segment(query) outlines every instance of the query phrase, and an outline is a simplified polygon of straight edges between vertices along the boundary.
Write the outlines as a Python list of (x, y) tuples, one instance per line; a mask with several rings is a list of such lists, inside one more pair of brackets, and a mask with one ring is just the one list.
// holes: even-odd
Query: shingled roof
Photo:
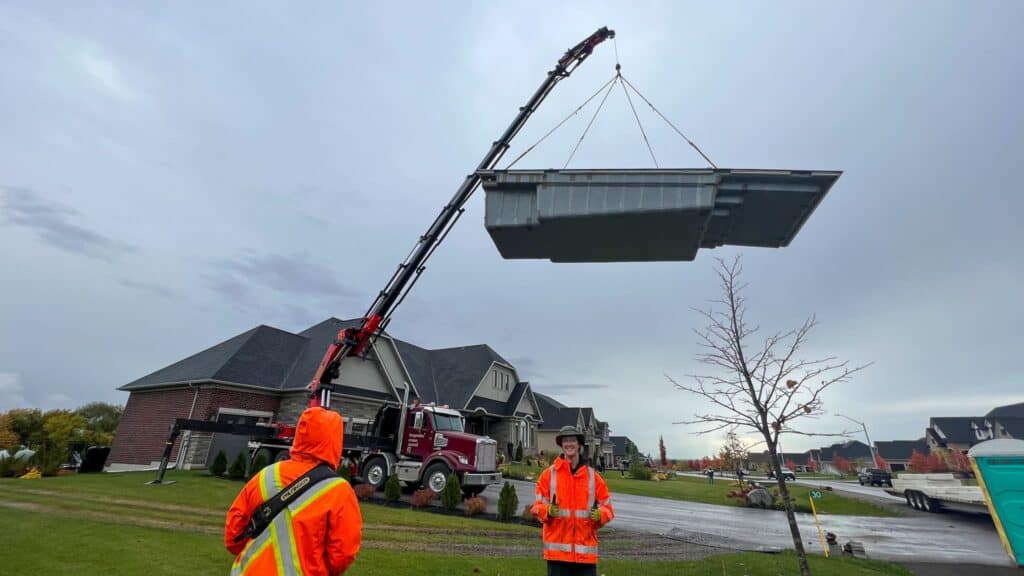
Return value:
[(1006, 418), (1024, 418), (1024, 402), (1020, 403), (1002, 406), (993, 409), (985, 416), (988, 418), (995, 418), (999, 419)]
[[(297, 334), (262, 325), (238, 335), (123, 386), (118, 389), (127, 391), (192, 382), (217, 381), (280, 391), (302, 390), (309, 384), (326, 350), (341, 329), (359, 326), (360, 319), (344, 320), (331, 317)], [(449, 405), (458, 410), (466, 406), (493, 363), (512, 365), (487, 344), (430, 350), (393, 338), (397, 349), (421, 401)], [(473, 407), (480, 406), (494, 415), (512, 416), (524, 395), (532, 394), (528, 383), (518, 381), (507, 403), (473, 397)]]
[[(293, 334), (264, 324), (254, 328), (120, 387), (119, 390), (128, 391), (191, 382), (213, 381), (226, 382), (275, 390), (279, 390), (290, 373), (295, 371), (296, 360), (310, 342), (309, 337)], [(312, 375), (312, 370), (305, 380), (307, 385)]]
[(914, 450), (926, 456), (929, 452), (929, 446), (923, 437), (921, 439), (910, 441), (903, 440), (875, 442), (875, 446), (880, 456), (886, 460), (909, 460)]
[(563, 404), (544, 394), (535, 392), (535, 398), (537, 399), (543, 421), (542, 430), (557, 430), (564, 426), (576, 426), (578, 421), (579, 415), (581, 409), (577, 407), (567, 407)]

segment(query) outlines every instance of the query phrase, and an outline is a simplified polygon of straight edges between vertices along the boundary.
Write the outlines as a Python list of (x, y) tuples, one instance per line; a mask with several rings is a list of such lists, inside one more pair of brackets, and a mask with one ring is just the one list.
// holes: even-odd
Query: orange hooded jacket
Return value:
[[(536, 486), (536, 499), (530, 511), (543, 523), (542, 535), (545, 560), (587, 564), (595, 564), (599, 561), (597, 530), (615, 517), (608, 488), (602, 477), (588, 464), (581, 464), (573, 474), (570, 462), (560, 455), (554, 463), (540, 474)], [(553, 501), (559, 509), (558, 517), (548, 517), (548, 507)], [(594, 508), (600, 509), (600, 522), (594, 522), (590, 516)]]
[(339, 466), (343, 436), (343, 422), (339, 413), (321, 408), (310, 408), (303, 412), (298, 423), (289, 459), (266, 467), (249, 481), (234, 501), (227, 514), (225, 526), (225, 546), (236, 557), (231, 574), (261, 576), (302, 574), (308, 576), (335, 576), (343, 573), (354, 560), (361, 545), (362, 518), (356, 497), (350, 485), (342, 478), (330, 478), (310, 488), (277, 515), (272, 523), (256, 538), (235, 542), (236, 537), (244, 532), (253, 511), (263, 502), (320, 463), (325, 463), (335, 469)]

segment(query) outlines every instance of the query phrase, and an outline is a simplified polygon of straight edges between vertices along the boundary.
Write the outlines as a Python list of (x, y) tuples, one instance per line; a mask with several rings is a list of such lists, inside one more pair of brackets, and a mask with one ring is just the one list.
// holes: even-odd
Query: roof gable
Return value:
[(281, 387), (286, 390), (293, 389), (304, 389), (309, 385), (329, 345), (334, 342), (338, 333), (342, 328), (357, 327), (361, 325), (361, 319), (343, 320), (332, 317), (299, 333), (300, 336), (306, 339), (306, 343), (287, 378)]

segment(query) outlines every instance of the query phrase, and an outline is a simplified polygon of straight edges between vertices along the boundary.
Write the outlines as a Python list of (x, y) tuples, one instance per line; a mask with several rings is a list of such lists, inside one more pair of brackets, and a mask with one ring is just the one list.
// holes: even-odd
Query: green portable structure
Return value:
[(990, 513), (1007, 553), (1018, 566), (1024, 567), (1024, 440), (1008, 439), (995, 439), (976, 444), (968, 453), (980, 486), (985, 497)]

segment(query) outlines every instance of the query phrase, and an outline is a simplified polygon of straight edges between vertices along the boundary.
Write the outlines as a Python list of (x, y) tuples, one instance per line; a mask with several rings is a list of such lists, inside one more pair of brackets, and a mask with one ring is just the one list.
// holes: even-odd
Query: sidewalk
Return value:
[(962, 576), (966, 575), (975, 576), (1024, 576), (1024, 568), (1020, 569), (1007, 566), (1007, 567), (984, 565), (946, 564), (912, 563), (898, 563), (909, 570), (916, 576)]

